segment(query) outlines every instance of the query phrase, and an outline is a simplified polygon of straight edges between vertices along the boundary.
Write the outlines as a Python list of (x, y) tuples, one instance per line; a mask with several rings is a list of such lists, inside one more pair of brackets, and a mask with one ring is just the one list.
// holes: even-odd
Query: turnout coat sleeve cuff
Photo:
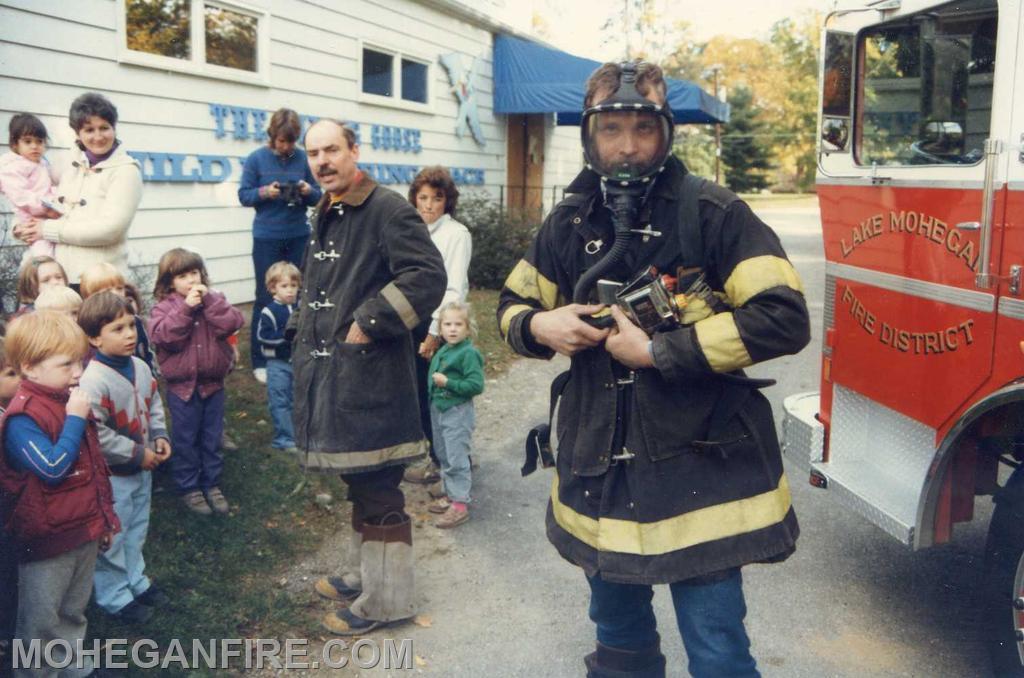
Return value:
[(679, 328), (670, 332), (656, 333), (652, 339), (651, 350), (655, 367), (666, 381), (679, 382), (689, 378), (704, 375), (712, 371), (699, 345), (693, 326)]

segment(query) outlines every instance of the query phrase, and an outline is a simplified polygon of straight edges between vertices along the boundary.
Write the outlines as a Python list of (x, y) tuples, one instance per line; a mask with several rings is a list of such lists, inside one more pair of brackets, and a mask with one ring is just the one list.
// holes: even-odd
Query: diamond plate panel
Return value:
[(813, 465), (826, 476), (838, 499), (893, 536), (908, 544), (912, 543), (919, 499), (934, 453), (935, 430), (837, 384), (834, 388), (829, 462)]
[(819, 392), (811, 392), (788, 396), (784, 401), (785, 414), (782, 426), (782, 449), (787, 458), (802, 471), (810, 472), (812, 462), (819, 462), (823, 459), (824, 436), (824, 427), (816, 418), (819, 408)]
[(822, 350), (825, 355), (831, 355), (832, 349), (826, 345), (827, 337), (827, 330), (834, 328), (834, 314), (836, 290), (836, 279), (835, 275), (826, 273), (824, 294), (823, 315)]

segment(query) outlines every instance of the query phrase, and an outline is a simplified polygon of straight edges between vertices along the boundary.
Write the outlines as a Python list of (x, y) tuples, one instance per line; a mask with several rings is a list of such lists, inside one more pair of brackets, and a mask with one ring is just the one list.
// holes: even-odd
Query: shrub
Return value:
[(487, 289), (500, 289), (510, 271), (525, 253), (540, 225), (536, 220), (517, 213), (506, 214), (498, 203), (486, 194), (467, 194), (460, 197), (456, 218), (469, 229), (473, 242), (473, 254), (469, 269), (469, 279), (471, 287)]

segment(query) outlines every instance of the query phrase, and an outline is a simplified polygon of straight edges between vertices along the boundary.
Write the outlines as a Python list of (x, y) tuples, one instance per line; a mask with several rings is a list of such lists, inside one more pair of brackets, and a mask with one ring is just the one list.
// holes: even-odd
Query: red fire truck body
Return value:
[(915, 550), (949, 541), (955, 523), (973, 519), (975, 495), (992, 493), (996, 501), (987, 548), (984, 600), (997, 669), (1020, 672), (1024, 633), (1024, 474), (1015, 468), (1024, 458), (1024, 52), (1024, 3), (1020, 0), (971, 0), (949, 4), (923, 0), (885, 0), (834, 11), (827, 19), (823, 41), (819, 124), (818, 185), (826, 267), (820, 392), (792, 395), (785, 401), (784, 446), (788, 460), (808, 472), (811, 482)]

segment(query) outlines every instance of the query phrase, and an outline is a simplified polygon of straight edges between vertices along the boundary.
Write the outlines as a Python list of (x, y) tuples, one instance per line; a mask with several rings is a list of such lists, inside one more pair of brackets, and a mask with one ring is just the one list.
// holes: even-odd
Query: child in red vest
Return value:
[[(19, 598), (15, 637), (25, 643), (34, 639), (66, 641), (73, 650), (85, 638), (86, 626), (85, 609), (90, 596), (97, 554), (120, 528), (114, 509), (108, 470), (100, 448), (95, 422), (90, 419), (90, 401), (77, 387), (87, 343), (84, 333), (70, 317), (53, 311), (40, 311), (17, 318), (10, 326), (4, 343), (8, 362), (17, 366), (23, 379), (0, 422), (0, 436), (5, 451), (0, 457), (0, 488), (4, 502), (0, 510), (4, 526), (13, 537), (15, 552), (19, 560)], [(53, 657), (58, 661), (71, 660), (71, 672), (86, 676), (92, 670), (77, 657)]]

